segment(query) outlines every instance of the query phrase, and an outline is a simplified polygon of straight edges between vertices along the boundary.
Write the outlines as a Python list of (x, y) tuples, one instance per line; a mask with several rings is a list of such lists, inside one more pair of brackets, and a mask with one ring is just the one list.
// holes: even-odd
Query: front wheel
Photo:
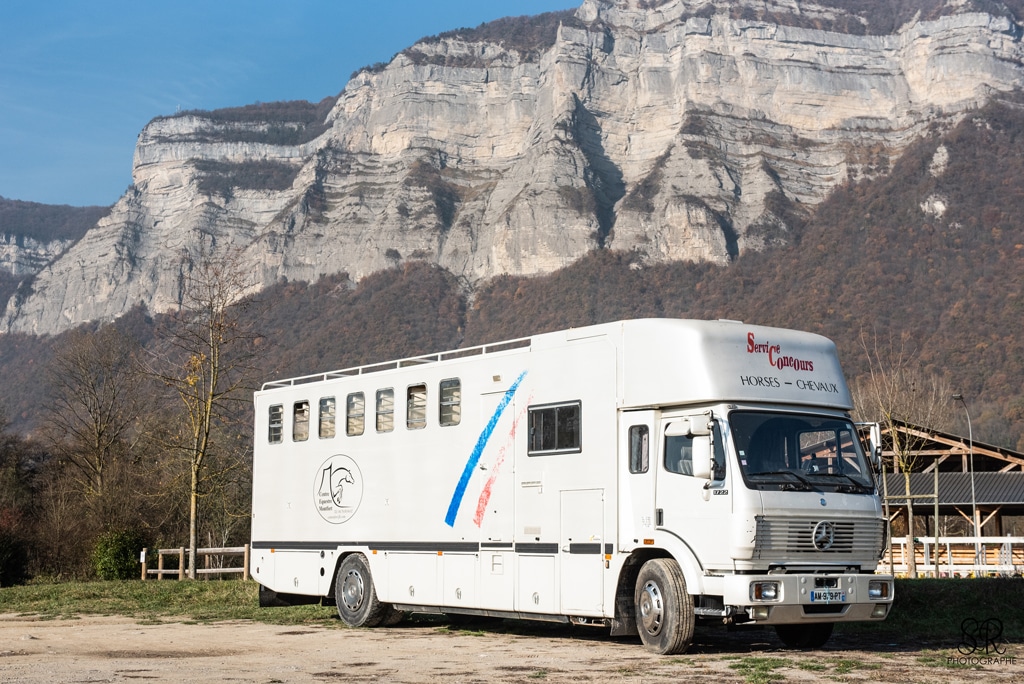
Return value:
[(344, 558), (339, 568), (335, 581), (335, 598), (338, 614), (342, 621), (353, 627), (374, 627), (380, 625), (390, 614), (390, 605), (380, 603), (377, 597), (366, 558), (362, 554), (354, 553)]
[(671, 559), (660, 558), (650, 560), (642, 566), (638, 576), (635, 593), (635, 600), (638, 631), (642, 641), (648, 649), (663, 655), (683, 653), (692, 642), (695, 622), (693, 599), (686, 589), (685, 579), (677, 562)]
[(809, 623), (805, 624), (779, 625), (775, 627), (777, 635), (786, 647), (799, 650), (820, 649), (829, 639), (833, 631), (834, 623)]

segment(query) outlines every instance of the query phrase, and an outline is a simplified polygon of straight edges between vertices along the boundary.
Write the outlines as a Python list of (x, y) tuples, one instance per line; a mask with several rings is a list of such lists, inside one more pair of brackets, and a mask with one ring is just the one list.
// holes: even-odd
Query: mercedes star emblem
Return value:
[(828, 521), (820, 521), (814, 528), (812, 534), (814, 548), (820, 551), (825, 551), (832, 547), (835, 540), (835, 531), (834, 524)]

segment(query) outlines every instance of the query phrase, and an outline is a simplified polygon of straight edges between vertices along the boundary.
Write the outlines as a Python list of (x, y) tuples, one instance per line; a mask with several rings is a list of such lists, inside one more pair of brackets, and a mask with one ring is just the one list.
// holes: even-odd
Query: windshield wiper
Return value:
[(823, 477), (840, 477), (845, 479), (851, 483), (855, 489), (855, 491), (864, 492), (868, 492), (872, 491), (872, 488), (844, 473), (837, 472), (833, 473), (815, 473), (816, 476)]
[[(749, 473), (750, 476), (763, 476), (786, 475), (790, 476), (798, 480), (803, 485), (803, 489), (810, 490), (814, 488), (813, 484), (803, 476), (796, 472), (791, 470), (776, 470), (774, 471), (768, 471), (753, 473)], [(793, 486), (793, 483), (784, 483), (788, 485)]]

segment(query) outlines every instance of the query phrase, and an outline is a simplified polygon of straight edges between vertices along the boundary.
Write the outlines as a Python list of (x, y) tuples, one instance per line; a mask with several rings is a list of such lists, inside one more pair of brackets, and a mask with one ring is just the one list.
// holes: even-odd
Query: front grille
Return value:
[(754, 559), (788, 562), (806, 560), (839, 560), (847, 558), (862, 559), (875, 559), (883, 542), (884, 521), (873, 519), (789, 518), (758, 516), (756, 520)]

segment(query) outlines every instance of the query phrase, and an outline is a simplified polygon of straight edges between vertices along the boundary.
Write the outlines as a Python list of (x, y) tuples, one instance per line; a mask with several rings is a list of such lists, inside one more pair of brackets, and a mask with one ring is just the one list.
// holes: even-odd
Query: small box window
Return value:
[(439, 422), (441, 426), (449, 426), (458, 425), (461, 420), (461, 383), (459, 378), (453, 378), (440, 381), (439, 406)]
[(279, 404), (269, 406), (269, 419), (268, 442), (272, 444), (277, 444), (282, 442), (283, 436), (283, 405)]
[(407, 429), (423, 429), (426, 425), (427, 419), (426, 415), (427, 409), (427, 388), (425, 384), (416, 384), (408, 387), (407, 394)]
[(306, 441), (309, 436), (309, 432), (310, 410), (309, 401), (299, 401), (294, 404), (293, 419), (293, 442)]
[(346, 402), (346, 434), (350, 436), (362, 435), (364, 431), (365, 399), (362, 392), (348, 394)]
[(336, 431), (336, 401), (334, 397), (322, 397), (319, 402), (319, 428), (318, 435), (322, 439), (335, 437)]
[(391, 432), (394, 428), (394, 390), (390, 388), (376, 391), (376, 432)]

